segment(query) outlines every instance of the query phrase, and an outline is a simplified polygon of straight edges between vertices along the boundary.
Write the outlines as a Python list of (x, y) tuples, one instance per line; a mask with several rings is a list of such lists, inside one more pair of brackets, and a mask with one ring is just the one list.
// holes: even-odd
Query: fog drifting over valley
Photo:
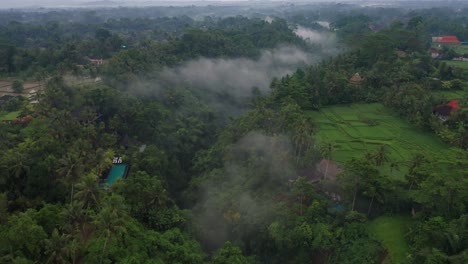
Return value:
[(202, 58), (186, 62), (182, 66), (175, 68), (167, 68), (160, 73), (160, 79), (165, 82), (174, 82), (177, 84), (187, 83), (192, 85), (214, 91), (218, 91), (222, 90), (238, 98), (246, 97), (250, 95), (253, 87), (257, 87), (263, 91), (267, 91), (272, 78), (279, 77), (292, 73), (297, 67), (306, 65), (314, 62), (314, 56), (294, 47), (284, 47), (263, 51), (259, 59), (255, 60), (245, 58), (227, 59), (212, 59)]

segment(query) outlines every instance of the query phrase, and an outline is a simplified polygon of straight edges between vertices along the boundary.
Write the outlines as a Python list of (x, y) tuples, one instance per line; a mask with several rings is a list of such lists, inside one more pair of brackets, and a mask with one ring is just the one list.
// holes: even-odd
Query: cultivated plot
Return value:
[(434, 135), (428, 132), (422, 131), (411, 124), (400, 118), (389, 109), (378, 103), (372, 104), (358, 104), (334, 106), (324, 108), (319, 111), (312, 111), (309, 113), (318, 128), (318, 132), (315, 136), (318, 144), (328, 142), (334, 144), (334, 149), (331, 158), (342, 165), (348, 160), (365, 156), (368, 153), (376, 152), (382, 145), (386, 147), (388, 161), (382, 167), (383, 172), (393, 175), (399, 178), (404, 176), (404, 172), (409, 161), (417, 154), (421, 154), (432, 157), (437, 156), (439, 161), (443, 163), (448, 163), (450, 149), (447, 145)]

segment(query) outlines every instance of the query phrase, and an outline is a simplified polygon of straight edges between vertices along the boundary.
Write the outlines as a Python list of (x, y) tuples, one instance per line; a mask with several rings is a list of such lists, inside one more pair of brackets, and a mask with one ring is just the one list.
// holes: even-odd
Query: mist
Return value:
[(189, 84), (196, 87), (213, 91), (218, 92), (222, 91), (240, 99), (246, 97), (250, 97), (253, 87), (257, 87), (264, 92), (268, 91), (270, 83), (273, 77), (280, 77), (293, 72), (298, 68), (314, 62), (314, 57), (304, 51), (294, 47), (283, 47), (275, 49), (263, 51), (259, 59), (255, 60), (243, 58), (231, 59), (212, 59), (202, 58), (188, 62), (181, 66), (173, 69), (169, 68), (164, 69), (159, 76), (161, 80), (173, 82), (175, 84)]
[(335, 46), (336, 44), (336, 37), (335, 33), (331, 32), (321, 32), (304, 27), (299, 25), (295, 30), (295, 34), (299, 36), (309, 43), (322, 45), (324, 47), (328, 47)]
[[(221, 247), (225, 241), (231, 240), (238, 235), (232, 228), (241, 225), (246, 233), (250, 230), (257, 230), (262, 226), (268, 226), (274, 217), (275, 198), (262, 195), (263, 191), (280, 186), (286, 186), (289, 179), (295, 178), (295, 173), (291, 161), (292, 148), (289, 139), (283, 135), (269, 136), (255, 131), (247, 134), (232, 146), (226, 153), (224, 168), (213, 172), (211, 181), (207, 181), (201, 186), (202, 196), (194, 211), (194, 223), (203, 231), (199, 236), (211, 250)], [(226, 197), (235, 197), (235, 200), (227, 200)]]
[(127, 87), (128, 91), (141, 96), (160, 96), (165, 90), (180, 87), (186, 87), (192, 90), (204, 101), (213, 108), (224, 115), (236, 115), (242, 112), (245, 104), (252, 98), (254, 89), (264, 95), (269, 93), (272, 79), (276, 77), (280, 78), (295, 71), (299, 68), (318, 62), (321, 57), (317, 54), (312, 54), (296, 47), (288, 46), (283, 46), (275, 49), (262, 51), (258, 59), (238, 58), (229, 59), (225, 58), (200, 58), (185, 62), (179, 66), (172, 68), (168, 67), (155, 71), (154, 76), (151, 80), (139, 80)]

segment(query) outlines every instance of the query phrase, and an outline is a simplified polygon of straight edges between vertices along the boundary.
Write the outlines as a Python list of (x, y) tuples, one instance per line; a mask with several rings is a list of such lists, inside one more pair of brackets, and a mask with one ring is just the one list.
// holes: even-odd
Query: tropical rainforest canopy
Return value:
[[(313, 4), (249, 10), (227, 6), (84, 9), (0, 10), (0, 240), (0, 263), (389, 263), (468, 263), (468, 63), (451, 59), (468, 57), (468, 46), (438, 46), (430, 37), (450, 34), (468, 41), (468, 9), (437, 8), (408, 10), (403, 8), (363, 8), (349, 4)], [(103, 182), (117, 159), (127, 165), (124, 177), (110, 185)], [(434, 107), (446, 105), (451, 99), (457, 102), (442, 121)], [(431, 57), (431, 48), (437, 50), (438, 57)], [(381, 128), (386, 123), (396, 132)]]

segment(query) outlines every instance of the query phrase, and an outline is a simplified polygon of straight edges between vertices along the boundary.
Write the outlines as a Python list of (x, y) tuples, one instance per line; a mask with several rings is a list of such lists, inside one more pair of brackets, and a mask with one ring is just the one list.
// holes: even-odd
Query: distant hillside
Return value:
[(86, 2), (81, 5), (88, 6), (110, 6), (121, 5), (124, 3), (122, 2), (112, 1), (108, 0), (104, 0), (102, 1), (98, 1)]

